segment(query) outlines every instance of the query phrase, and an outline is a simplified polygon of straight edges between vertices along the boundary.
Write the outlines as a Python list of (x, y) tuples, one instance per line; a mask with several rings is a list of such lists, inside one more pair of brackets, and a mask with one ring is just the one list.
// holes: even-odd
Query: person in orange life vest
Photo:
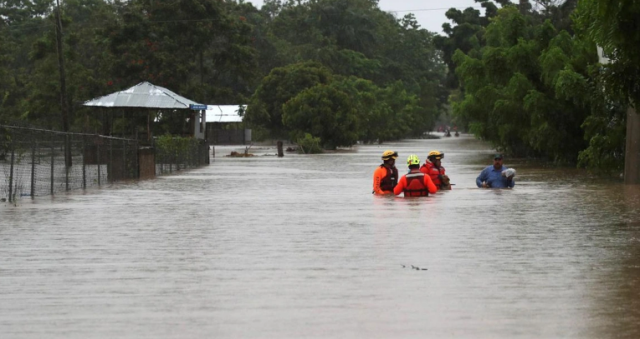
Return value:
[(429, 153), (426, 161), (420, 169), (422, 173), (429, 175), (435, 185), (441, 190), (450, 190), (451, 186), (449, 182), (449, 177), (445, 174), (446, 170), (441, 164), (441, 160), (444, 156), (444, 153), (434, 150)]
[(403, 176), (395, 187), (394, 190), (394, 194), (398, 195), (403, 192), (405, 197), (413, 197), (428, 196), (430, 192), (432, 194), (437, 193), (437, 188), (432, 181), (429, 175), (424, 174), (420, 170), (420, 159), (415, 155), (410, 155), (407, 160), (407, 162), (409, 169), (409, 173)]
[(397, 183), (398, 177), (398, 171), (395, 165), (395, 160), (398, 156), (399, 153), (389, 150), (383, 152), (382, 157), (383, 163), (375, 171), (373, 177), (373, 192), (371, 193), (382, 195), (389, 194), (393, 194), (393, 190)]

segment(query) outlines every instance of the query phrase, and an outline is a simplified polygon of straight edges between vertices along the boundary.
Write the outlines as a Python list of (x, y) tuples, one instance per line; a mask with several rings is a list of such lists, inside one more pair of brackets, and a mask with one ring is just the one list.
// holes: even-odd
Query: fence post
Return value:
[(30, 194), (31, 198), (34, 198), (35, 194), (35, 163), (36, 143), (37, 141), (33, 140), (35, 141), (32, 141), (32, 153), (31, 180), (31, 187)]
[(134, 160), (135, 164), (134, 169), (135, 172), (133, 173), (134, 179), (139, 179), (140, 177), (140, 172), (139, 153), (138, 155), (139, 147), (138, 141), (137, 138), (134, 142)]
[(123, 144), (122, 165), (122, 179), (127, 179), (126, 176), (127, 171), (126, 170), (126, 152), (127, 144), (126, 140), (123, 139), (122, 144)]
[(113, 139), (109, 139), (109, 160), (107, 168), (107, 173), (109, 180), (111, 183), (114, 181), (113, 174)]
[(69, 173), (71, 162), (71, 147), (69, 137), (66, 133), (64, 138), (65, 160), (65, 190), (69, 192)]
[(283, 142), (281, 141), (277, 141), (277, 151), (278, 157), (282, 157), (284, 156), (283, 147)]
[(86, 190), (86, 136), (82, 136), (82, 184), (82, 188)]
[(15, 152), (15, 142), (14, 138), (12, 138), (11, 145), (11, 161), (10, 165), (9, 182), (9, 196), (8, 198), (9, 202), (12, 202), (13, 196), (13, 174), (14, 170)]
[(96, 160), (98, 168), (97, 170), (98, 172), (98, 186), (101, 186), (101, 171), (100, 150), (100, 143), (102, 140), (100, 142), (96, 142)]
[(55, 134), (52, 134), (52, 138), (50, 150), (51, 150), (51, 163), (50, 182), (50, 191), (51, 195), (54, 195), (54, 163), (55, 159), (54, 156), (55, 148), (54, 150), (55, 138)]

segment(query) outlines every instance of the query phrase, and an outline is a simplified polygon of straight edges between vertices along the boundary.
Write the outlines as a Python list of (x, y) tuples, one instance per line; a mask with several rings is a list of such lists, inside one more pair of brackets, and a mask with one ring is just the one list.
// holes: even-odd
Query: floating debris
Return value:
[(255, 154), (247, 153), (241, 153), (234, 151), (233, 151), (226, 157), (253, 157), (254, 155)]
[[(411, 266), (411, 269), (418, 270), (425, 270), (425, 271), (429, 269), (425, 268), (421, 268), (413, 265), (409, 265)], [(407, 268), (407, 266), (406, 265), (402, 265), (401, 263), (402, 268)]]

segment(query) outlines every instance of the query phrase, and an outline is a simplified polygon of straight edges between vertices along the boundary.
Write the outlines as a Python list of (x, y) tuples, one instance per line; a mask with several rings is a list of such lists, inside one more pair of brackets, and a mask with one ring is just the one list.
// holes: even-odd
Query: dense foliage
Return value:
[(247, 123), (268, 128), (273, 136), (288, 137), (295, 140), (307, 133), (320, 138), (325, 147), (348, 146), (359, 140), (365, 142), (379, 142), (421, 135), (433, 127), (438, 116), (445, 108), (447, 93), (442, 84), (445, 74), (445, 69), (433, 42), (434, 34), (420, 28), (413, 16), (409, 15), (400, 19), (380, 10), (375, 0), (314, 0), (305, 2), (291, 1), (267, 1), (261, 11), (264, 15), (254, 28), (262, 46), (259, 59), (272, 66), (267, 76), (263, 78), (251, 99), (246, 116)]
[[(624, 159), (626, 107), (640, 101), (640, 36), (640, 0), (476, 0), (483, 9), (449, 9), (442, 36), (420, 28), (412, 14), (399, 18), (380, 9), (376, 0), (266, 0), (260, 9), (239, 0), (186, 0), (174, 1), (130, 0), (67, 0), (62, 2), (63, 58), (65, 62), (67, 97), (73, 131), (102, 131), (112, 126), (136, 125), (135, 121), (108, 121), (81, 105), (83, 101), (148, 81), (207, 104), (248, 104), (244, 122), (263, 136), (312, 141), (326, 148), (420, 136), (433, 127), (441, 116), (452, 117), (454, 123), (513, 155), (542, 157), (597, 169), (621, 169)], [(62, 126), (56, 31), (55, 0), (0, 0), (0, 122), (14, 121), (58, 129)], [(185, 124), (183, 115), (161, 114), (156, 133), (170, 132)], [(607, 65), (598, 64), (596, 44), (615, 62)], [(146, 124), (145, 115), (138, 123)]]
[[(67, 0), (62, 6), (67, 95), (73, 130), (105, 130), (104, 124), (125, 126), (124, 122), (102, 122), (94, 111), (79, 105), (83, 101), (146, 81), (168, 88), (194, 100), (209, 104), (250, 104), (245, 119), (249, 126), (266, 131), (271, 137), (295, 137), (310, 133), (328, 147), (350, 145), (359, 140), (370, 142), (420, 135), (431, 127), (445, 103), (447, 94), (441, 83), (445, 73), (433, 40), (434, 34), (420, 28), (412, 15), (399, 19), (379, 9), (375, 0), (335, 0), (287, 1), (267, 0), (261, 10), (241, 1), (193, 0), (175, 1), (125, 0)], [(55, 2), (48, 0), (5, 0), (0, 2), (0, 88), (2, 95), (0, 120), (20, 119), (51, 128), (61, 128), (60, 87), (55, 28)], [(334, 121), (339, 125), (348, 121), (349, 135), (321, 133), (317, 125), (302, 124), (298, 117), (323, 111), (321, 107), (314, 107), (315, 111), (299, 111), (312, 94), (317, 96), (331, 95), (323, 101), (343, 99), (343, 103), (333, 102), (325, 108), (323, 122)], [(170, 132), (170, 125), (180, 125), (185, 118), (181, 115), (163, 114), (158, 127)], [(350, 95), (357, 92), (375, 97), (365, 112), (362, 101), (352, 99)], [(333, 108), (348, 105), (349, 119), (343, 120)], [(374, 122), (390, 126), (395, 132), (375, 132)], [(288, 107), (289, 122), (285, 125), (284, 104), (295, 99)], [(352, 88), (348, 86), (364, 83), (368, 85)], [(397, 118), (406, 115), (411, 112), (406, 120)], [(400, 98), (385, 93), (395, 92)], [(317, 84), (330, 85), (322, 89)]]
[(446, 14), (457, 26), (443, 25), (447, 36), (439, 38), (436, 42), (443, 49), (445, 61), (456, 76), (450, 75), (448, 84), (453, 90), (451, 98), (455, 120), (479, 137), (492, 142), (497, 147), (516, 156), (544, 157), (557, 162), (578, 163), (586, 167), (607, 170), (621, 168), (623, 163), (625, 115), (625, 102), (620, 100), (621, 96), (606, 88), (612, 83), (598, 62), (594, 41), (587, 32), (587, 24), (579, 11), (574, 11), (578, 1), (538, 1), (535, 7), (528, 1), (519, 1), (517, 5), (507, 1), (499, 1), (500, 9), (489, 1), (479, 0), (485, 8), (485, 17), (478, 11), (470, 9), (463, 11), (451, 10)]

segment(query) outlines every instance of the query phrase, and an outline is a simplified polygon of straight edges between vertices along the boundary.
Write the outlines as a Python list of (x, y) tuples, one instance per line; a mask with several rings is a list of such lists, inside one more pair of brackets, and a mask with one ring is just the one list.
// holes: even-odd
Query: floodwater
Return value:
[[(640, 188), (591, 177), (580, 170), (548, 168), (529, 162), (506, 158), (504, 164), (518, 169), (514, 190), (484, 190), (475, 188), (475, 178), (491, 161), (491, 148), (467, 135), (437, 140), (411, 140), (384, 145), (362, 146), (335, 154), (274, 156), (275, 148), (252, 147), (255, 157), (242, 159), (221, 156), (242, 148), (216, 147), (217, 156), (209, 166), (151, 180), (22, 201), (17, 206), (0, 203), (0, 338), (640, 338)], [(423, 160), (430, 149), (444, 151), (444, 163), (455, 189), (426, 198), (411, 199), (372, 196), (371, 176), (384, 149), (399, 151), (398, 168), (404, 173), (404, 159), (413, 152)]]

